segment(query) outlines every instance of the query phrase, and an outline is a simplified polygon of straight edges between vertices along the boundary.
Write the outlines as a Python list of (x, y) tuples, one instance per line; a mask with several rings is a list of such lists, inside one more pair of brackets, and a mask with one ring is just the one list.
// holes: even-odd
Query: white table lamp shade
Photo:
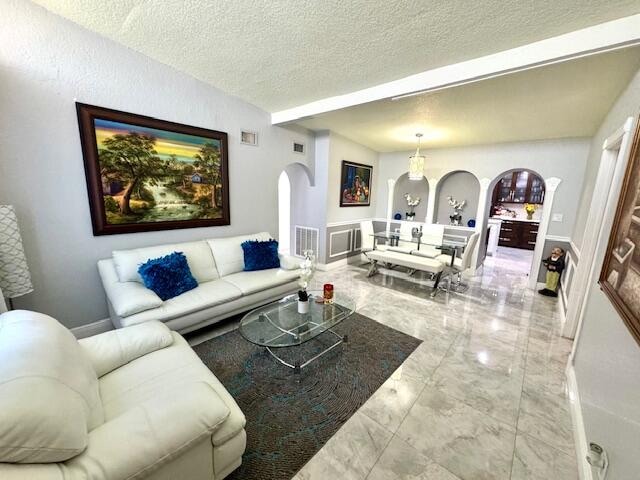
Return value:
[(14, 298), (34, 291), (22, 243), (22, 239), (20, 233), (14, 208), (8, 205), (0, 205), (0, 290), (5, 298)]

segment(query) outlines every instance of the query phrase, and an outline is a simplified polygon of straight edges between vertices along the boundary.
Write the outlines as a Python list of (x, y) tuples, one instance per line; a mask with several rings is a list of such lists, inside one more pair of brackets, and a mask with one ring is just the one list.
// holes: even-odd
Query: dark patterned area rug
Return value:
[[(243, 457), (242, 466), (227, 478), (234, 480), (289, 480), (318, 451), (419, 345), (421, 341), (356, 313), (333, 329), (338, 333), (347, 336), (349, 342), (339, 346), (305, 368), (298, 374), (274, 360), (267, 351), (243, 339), (238, 331), (233, 331), (195, 346), (194, 350), (234, 397), (247, 418), (247, 449)], [(298, 347), (277, 350), (286, 361), (299, 354), (309, 359), (335, 341), (333, 335), (326, 333)]]

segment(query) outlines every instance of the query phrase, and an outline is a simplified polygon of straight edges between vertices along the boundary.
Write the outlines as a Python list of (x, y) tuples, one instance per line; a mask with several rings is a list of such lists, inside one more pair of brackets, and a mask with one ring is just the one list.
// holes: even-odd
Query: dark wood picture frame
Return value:
[[(367, 207), (371, 205), (372, 184), (373, 176), (373, 166), (343, 160), (341, 164), (340, 183), (339, 193), (340, 197), (340, 207)], [(359, 171), (368, 171), (368, 178), (362, 188), (366, 188), (366, 201), (353, 201), (348, 199), (347, 196), (355, 192), (346, 193), (346, 189), (353, 190), (360, 188), (352, 183), (351, 186), (346, 185), (349, 181), (350, 173), (349, 169), (353, 169), (354, 174)]]
[(640, 288), (637, 284), (640, 280), (640, 217), (634, 214), (640, 213), (640, 122), (638, 122), (632, 144), (631, 151), (619, 200), (599, 280), (602, 291), (609, 299), (623, 320), (636, 342), (640, 345)]
[[(105, 235), (226, 225), (230, 225), (228, 154), (228, 142), (227, 133), (198, 127), (185, 125), (149, 117), (81, 103), (76, 103), (81, 143), (83, 155), (93, 230), (94, 235)], [(180, 208), (207, 209), (216, 218), (167, 219), (114, 223), (108, 222), (103, 185), (103, 172), (101, 168), (96, 131), (96, 120), (106, 122), (114, 122), (140, 128), (142, 133), (147, 129), (161, 130), (169, 135), (198, 137), (198, 140), (210, 140), (209, 144), (212, 149), (208, 159), (214, 158), (216, 163), (215, 170), (215, 180), (208, 182), (196, 172), (190, 176), (192, 180), (203, 185), (210, 183), (212, 193), (212, 205), (202, 206), (202, 196), (197, 200), (201, 203), (195, 203), (196, 195), (192, 197), (192, 202)], [(159, 162), (169, 162), (154, 151), (152, 158)], [(121, 198), (120, 202), (112, 202), (115, 208), (123, 209)], [(178, 165), (175, 154), (171, 165)], [(206, 163), (207, 159), (203, 159), (203, 168), (207, 168)], [(127, 208), (129, 208), (129, 196), (127, 196)], [(186, 146), (193, 148), (195, 143)], [(191, 189), (196, 187), (191, 183)]]

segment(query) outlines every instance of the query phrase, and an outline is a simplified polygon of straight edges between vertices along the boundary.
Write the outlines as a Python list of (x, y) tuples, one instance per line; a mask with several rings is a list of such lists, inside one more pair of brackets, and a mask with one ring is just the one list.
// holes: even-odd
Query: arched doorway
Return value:
[(294, 254), (296, 245), (294, 228), (295, 224), (314, 226), (313, 219), (309, 212), (315, 211), (312, 207), (314, 198), (313, 193), (314, 184), (312, 175), (308, 167), (300, 163), (291, 163), (285, 167), (278, 177), (278, 233), (279, 249), (281, 253)]
[(480, 183), (477, 177), (470, 172), (463, 170), (458, 170), (448, 173), (438, 181), (436, 189), (434, 212), (435, 212), (434, 223), (438, 223), (448, 225), (452, 214), (452, 209), (448, 203), (449, 195), (458, 201), (466, 201), (465, 206), (461, 213), (462, 217), (462, 226), (467, 226), (470, 220), (479, 221), (476, 218), (480, 194)]
[(424, 222), (426, 219), (429, 196), (429, 184), (425, 176), (420, 180), (412, 180), (408, 178), (408, 173), (405, 173), (396, 180), (392, 194), (393, 198), (392, 217), (397, 214), (401, 214), (402, 220), (405, 220), (406, 214), (409, 210), (405, 197), (407, 193), (414, 197), (420, 197), (420, 203), (414, 209), (415, 216), (414, 221)]
[[(535, 171), (525, 168), (514, 168), (503, 172), (494, 178), (489, 185), (485, 219), (483, 224), (488, 226), (489, 234), (484, 239), (484, 245), (492, 263), (509, 269), (515, 277), (521, 277), (528, 285), (535, 284), (539, 269), (534, 263), (535, 254), (538, 250), (540, 241), (544, 242), (545, 234), (540, 231), (546, 208), (550, 210), (551, 206), (545, 203), (546, 185), (544, 178)], [(528, 213), (525, 209), (525, 205), (534, 205), (534, 213)]]
[(291, 241), (291, 183), (288, 175), (286, 171), (282, 171), (278, 180), (278, 229), (279, 249), (281, 253), (288, 254), (290, 253)]

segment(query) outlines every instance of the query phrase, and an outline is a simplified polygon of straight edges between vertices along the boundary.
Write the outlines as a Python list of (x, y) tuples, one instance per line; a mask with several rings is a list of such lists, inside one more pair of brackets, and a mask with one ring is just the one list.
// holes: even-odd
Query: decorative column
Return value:
[(437, 190), (437, 184), (439, 183), (439, 179), (433, 178), (428, 180), (429, 188), (427, 208), (427, 211), (425, 219), (425, 223), (432, 224), (436, 222), (435, 213), (436, 215), (435, 209)]
[(390, 224), (392, 219), (393, 213), (393, 202), (395, 189), (395, 185), (396, 181), (393, 179), (388, 179), (387, 182), (388, 189), (387, 208), (387, 212), (386, 216), (387, 220), (386, 230), (389, 231), (390, 229)]
[(541, 220), (539, 225), (533, 257), (528, 286), (532, 289), (536, 288), (538, 276), (542, 259), (544, 246), (547, 235), (551, 217), (554, 204), (555, 193), (562, 180), (556, 177), (545, 179), (545, 198), (543, 204), (543, 211)]
[(489, 188), (491, 181), (489, 178), (483, 178), (479, 180), (480, 189), (478, 201), (478, 205), (476, 215), (476, 220), (475, 231), (480, 233), (480, 238), (478, 242), (478, 248), (476, 248), (472, 259), (472, 263), (476, 268), (479, 267), (478, 260), (481, 250), (485, 244), (483, 237), (483, 232), (485, 232), (488, 225), (487, 207), (489, 202)]

